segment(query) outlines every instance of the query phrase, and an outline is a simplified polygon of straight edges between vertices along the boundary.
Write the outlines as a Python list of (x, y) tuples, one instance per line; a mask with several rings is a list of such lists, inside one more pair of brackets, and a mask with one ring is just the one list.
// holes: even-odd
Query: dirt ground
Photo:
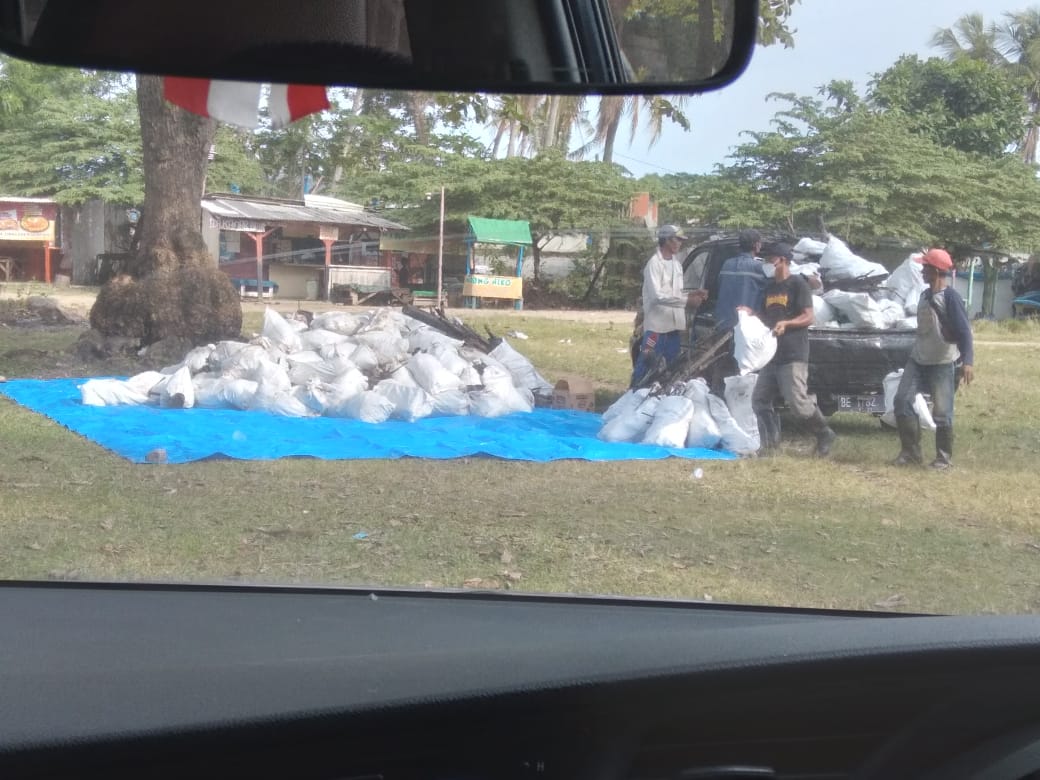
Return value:
[[(531, 309), (517, 311), (506, 308), (468, 309), (460, 308), (447, 311), (463, 319), (477, 319), (483, 316), (507, 316), (514, 315), (518, 318), (545, 318), (590, 323), (629, 322), (634, 319), (635, 312), (623, 310)], [(96, 297), (97, 288), (79, 287), (52, 287), (48, 285), (11, 283), (0, 286), (0, 300), (22, 298), (32, 295), (45, 295), (55, 298), (65, 310), (87, 317)], [(255, 301), (243, 301), (243, 313), (262, 312), (269, 304), (281, 313), (286, 313), (302, 308), (315, 312), (331, 310), (352, 311), (367, 311), (373, 307), (367, 306), (354, 307), (318, 301), (275, 300)]]

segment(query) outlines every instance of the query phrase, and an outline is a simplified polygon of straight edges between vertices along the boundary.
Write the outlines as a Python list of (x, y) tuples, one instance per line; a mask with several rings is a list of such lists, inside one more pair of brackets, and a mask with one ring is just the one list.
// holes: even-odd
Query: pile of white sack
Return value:
[(707, 383), (698, 378), (673, 387), (670, 396), (651, 395), (650, 389), (629, 390), (603, 414), (603, 424), (597, 438), (605, 441), (640, 443), (675, 448), (694, 448), (723, 449), (742, 455), (751, 455), (759, 449), (760, 439), (751, 401), (757, 374), (749, 374), (725, 379), (725, 400), (710, 393)]
[[(844, 242), (833, 236), (825, 243), (804, 237), (795, 245), (791, 273), (820, 277), (826, 287), (848, 280), (876, 281), (870, 292), (855, 292), (833, 289), (821, 294), (814, 290), (813, 301), (816, 328), (870, 329), (875, 330), (895, 329), (916, 330), (917, 301), (925, 288), (920, 265), (914, 258), (921, 256), (912, 254), (891, 274), (882, 265), (855, 255)], [(773, 268), (765, 264), (766, 275), (772, 277)]]
[(316, 316), (311, 323), (286, 319), (268, 307), (261, 334), (249, 342), (224, 341), (191, 349), (181, 363), (125, 379), (92, 379), (79, 387), (84, 405), (150, 404), (165, 408), (202, 408), (252, 410), (293, 417), (322, 416), (356, 419), (376, 424), (390, 418), (412, 421), (429, 416), (469, 415), (492, 417), (533, 410), (536, 396), (552, 396), (552, 387), (525, 357), (503, 340), (487, 355), (393, 309), (380, 309), (361, 314), (329, 312)]

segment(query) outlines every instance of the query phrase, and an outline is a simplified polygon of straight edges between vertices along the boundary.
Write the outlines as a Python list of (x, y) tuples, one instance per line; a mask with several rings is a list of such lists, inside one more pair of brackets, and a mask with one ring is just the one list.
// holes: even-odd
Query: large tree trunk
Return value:
[(156, 271), (168, 271), (182, 265), (201, 265), (210, 261), (200, 235), (200, 200), (203, 194), (208, 151), (213, 139), (215, 127), (214, 121), (183, 110), (166, 102), (163, 96), (162, 78), (155, 76), (137, 76), (137, 97), (140, 119), (145, 187), (144, 220), (141, 237), (141, 248), (131, 274), (139, 278)]
[(429, 105), (429, 100), (424, 93), (414, 92), (408, 93), (408, 102), (412, 118), (416, 136), (417, 143), (423, 146), (429, 145), (429, 128), (425, 111)]
[(994, 318), (996, 295), (999, 277), (999, 267), (993, 257), (985, 257), (983, 261), (984, 281), (982, 300), (981, 313), (984, 318)]
[(203, 193), (208, 151), (214, 135), (214, 122), (182, 110), (164, 101), (162, 77), (138, 76), (137, 96), (142, 138), (145, 199), (139, 251), (130, 264), (128, 276), (119, 277), (103, 287), (90, 313), (91, 325), (105, 335), (137, 338), (145, 345), (169, 338), (197, 344), (239, 336), (241, 328), (242, 308), (228, 276), (218, 269), (200, 234), (200, 201)]
[(1035, 124), (1031, 124), (1028, 129), (1023, 144), (1023, 160), (1028, 164), (1033, 164), (1036, 162), (1038, 141), (1038, 134), (1040, 130)]
[(543, 132), (541, 149), (547, 149), (554, 148), (557, 144), (558, 140), (557, 136), (560, 116), (560, 104), (562, 97), (557, 95), (548, 97), (548, 114)]

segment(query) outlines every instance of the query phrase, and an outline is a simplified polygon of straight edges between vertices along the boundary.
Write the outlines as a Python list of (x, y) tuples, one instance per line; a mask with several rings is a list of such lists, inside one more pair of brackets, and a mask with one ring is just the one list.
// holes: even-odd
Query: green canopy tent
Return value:
[[(466, 306), (476, 308), (480, 298), (506, 298), (515, 300), (514, 308), (522, 310), (522, 273), (525, 248), (533, 243), (528, 222), (519, 220), (502, 220), (468, 216), (469, 229), (465, 242), (467, 246), (466, 267), (466, 280), (463, 291)], [(515, 247), (517, 251), (515, 278), (473, 274), (474, 246), (479, 243), (500, 246)]]

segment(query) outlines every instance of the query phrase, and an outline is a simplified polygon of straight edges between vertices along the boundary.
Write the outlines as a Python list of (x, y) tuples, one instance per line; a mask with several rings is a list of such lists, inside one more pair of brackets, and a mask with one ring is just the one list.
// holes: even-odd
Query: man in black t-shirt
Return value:
[(773, 281), (766, 287), (762, 311), (757, 314), (778, 339), (776, 355), (759, 373), (751, 404), (757, 416), (762, 450), (775, 450), (780, 441), (780, 423), (773, 401), (779, 393), (793, 414), (806, 422), (817, 441), (816, 453), (822, 457), (828, 456), (836, 436), (807, 390), (809, 349), (808, 328), (814, 321), (812, 295), (809, 285), (802, 276), (789, 273), (793, 249), (788, 244), (776, 244), (767, 256), (775, 271)]

